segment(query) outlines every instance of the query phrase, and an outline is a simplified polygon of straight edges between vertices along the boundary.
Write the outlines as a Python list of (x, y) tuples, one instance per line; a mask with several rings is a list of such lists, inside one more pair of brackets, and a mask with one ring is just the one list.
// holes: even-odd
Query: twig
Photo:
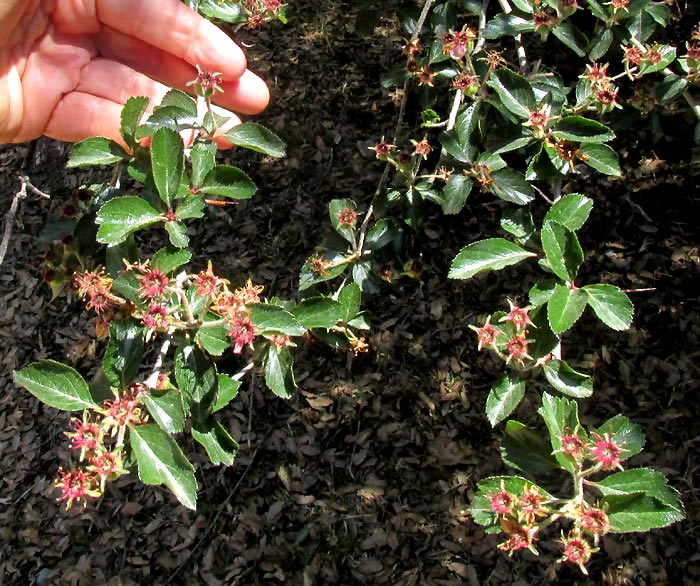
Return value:
[(167, 354), (174, 334), (176, 330), (174, 327), (170, 327), (167, 332), (160, 348), (151, 372), (147, 379), (145, 379), (144, 383), (149, 389), (157, 388), (158, 381), (165, 357)]
[[(527, 58), (525, 50), (522, 41), (522, 36), (523, 35), (519, 34), (514, 37), (516, 46), (520, 70), (524, 72), (527, 68)], [(504, 13), (509, 14), (512, 12), (512, 9), (508, 1), (509, 0), (499, 0), (499, 4), (500, 4)]]
[(487, 11), (490, 0), (483, 0), (482, 3), (479, 21), (478, 37), (477, 42), (474, 48), (474, 53), (478, 52), (482, 49), (484, 45), (486, 40), (483, 34), (486, 24), (487, 15)]
[(19, 175), (20, 184), (20, 188), (14, 196), (9, 210), (5, 218), (2, 240), (0, 242), (0, 265), (3, 263), (9, 244), (20, 200), (25, 199), (30, 193), (38, 196), (44, 199), (50, 199), (50, 196), (34, 186), (27, 175)]

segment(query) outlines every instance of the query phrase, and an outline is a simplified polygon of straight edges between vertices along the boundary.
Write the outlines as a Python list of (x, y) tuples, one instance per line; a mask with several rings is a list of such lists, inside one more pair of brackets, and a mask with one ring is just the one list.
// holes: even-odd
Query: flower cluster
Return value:
[(260, 303), (260, 297), (263, 287), (254, 285), (249, 279), (244, 287), (231, 291), (225, 283), (221, 283), (220, 290), (214, 299), (211, 310), (223, 318), (228, 328), (228, 333), (232, 340), (234, 354), (240, 354), (247, 345), (251, 347), (256, 335), (256, 330), (250, 318), (250, 312), (249, 305)]
[(529, 336), (529, 328), (535, 327), (529, 316), (530, 307), (519, 307), (509, 299), (509, 312), (502, 315), (497, 325), (490, 323), (493, 316), (489, 316), (483, 326), (477, 327), (472, 325), (468, 326), (478, 335), (478, 350), (488, 349), (496, 351), (508, 364), (524, 367), (528, 361), (534, 360), (528, 353), (528, 346), (532, 341)]
[(525, 485), (521, 493), (517, 495), (508, 492), (502, 484), (500, 490), (487, 496), (492, 511), (499, 521), (502, 529), (509, 537), (505, 542), (499, 544), (498, 548), (510, 554), (521, 549), (528, 549), (537, 555), (536, 545), (539, 519), (549, 516), (552, 512), (546, 506), (546, 500), (536, 486)]
[(586, 65), (586, 72), (579, 77), (585, 79), (590, 83), (592, 103), (601, 113), (607, 113), (616, 108), (621, 109), (622, 107), (618, 101), (618, 94), (619, 88), (616, 87), (612, 79), (608, 74), (608, 64), (602, 64), (595, 63)]
[(249, 12), (247, 24), (247, 28), (255, 29), (260, 27), (267, 21), (278, 17), (284, 5), (280, 0), (244, 0), (244, 6)]
[(115, 479), (126, 472), (123, 465), (124, 459), (124, 438), (127, 428), (146, 423), (147, 417), (141, 405), (141, 398), (147, 389), (144, 385), (135, 383), (112, 400), (104, 402), (101, 409), (92, 418), (85, 412), (82, 419), (73, 418), (70, 423), (70, 431), (64, 433), (70, 440), (70, 449), (79, 451), (78, 460), (79, 465), (67, 470), (60, 468), (54, 486), (62, 491), (57, 499), (66, 503), (66, 507), (70, 508), (73, 503), (85, 504), (87, 498), (98, 498), (102, 496), (107, 481)]
[(582, 434), (574, 432), (567, 432), (560, 437), (561, 445), (559, 452), (565, 455), (580, 468), (586, 459), (594, 464), (594, 471), (602, 470), (603, 471), (622, 470), (621, 457), (624, 450), (608, 433), (601, 435), (595, 432), (588, 439)]
[(113, 294), (112, 289), (113, 282), (112, 278), (108, 276), (103, 268), (92, 271), (80, 272), (74, 273), (74, 281), (75, 287), (82, 298), (89, 298), (86, 307), (94, 310), (99, 316), (107, 313), (109, 309), (112, 309), (124, 303), (124, 300)]

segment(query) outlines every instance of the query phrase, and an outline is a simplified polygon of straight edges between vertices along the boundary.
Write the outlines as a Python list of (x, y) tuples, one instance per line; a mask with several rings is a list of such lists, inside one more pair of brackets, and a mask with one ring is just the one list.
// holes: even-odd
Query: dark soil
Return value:
[[(660, 469), (683, 495), (688, 520), (652, 533), (606, 536), (586, 578), (575, 568), (558, 566), (556, 547), (543, 545), (539, 559), (528, 553), (507, 558), (465, 512), (480, 478), (506, 472), (497, 450), (503, 429), (491, 429), (483, 413), (486, 396), (503, 365), (485, 353), (478, 353), (469, 325), (526, 290), (534, 277), (525, 266), (465, 283), (445, 279), (449, 262), (463, 245), (496, 232), (499, 206), (491, 197), (472, 194), (469, 207), (458, 216), (443, 217), (438, 209), (430, 210), (423, 230), (408, 237), (395, 265), (417, 258), (424, 269), (416, 279), (402, 277), (369, 300), (371, 352), (354, 358), (317, 345), (298, 348), (298, 397), (288, 402), (276, 398), (259, 382), (247, 380), (225, 421), (242, 447), (234, 467), (214, 468), (195, 445), (182, 446), (198, 467), (199, 505), (197, 512), (185, 511), (165, 489), (142, 486), (134, 472), (111, 485), (102, 501), (66, 511), (55, 503), (52, 482), (58, 465), (68, 465), (67, 415), (45, 407), (12, 382), (12, 371), (40, 358), (64, 359), (85, 372), (94, 367), (102, 349), (93, 342), (94, 323), (79, 303), (52, 296), (41, 280), (42, 228), (94, 173), (71, 174), (63, 170), (68, 147), (42, 138), (25, 170), (35, 185), (53, 196), (49, 202), (32, 196), (23, 201), (0, 277), (0, 584), (62, 584), (351, 585), (512, 585), (557, 584), (700, 585), (699, 387), (700, 339), (700, 194), (697, 170), (691, 163), (691, 120), (674, 111), (664, 113), (661, 133), (644, 118), (622, 132), (616, 144), (624, 169), (623, 180), (608, 181), (596, 174), (567, 188), (593, 197), (596, 206), (581, 239), (587, 253), (582, 278), (614, 283), (626, 289), (654, 289), (634, 294), (635, 320), (629, 332), (615, 333), (586, 316), (563, 341), (567, 360), (594, 375), (595, 395), (580, 404), (582, 421), (591, 427), (620, 412), (642, 426), (648, 436), (644, 452), (631, 463)], [(246, 154), (232, 155), (258, 183), (259, 193), (251, 202), (214, 211), (191, 231), (195, 259), (213, 258), (217, 271), (238, 283), (249, 277), (266, 287), (266, 295), (294, 296), (300, 268), (328, 229), (327, 201), (345, 196), (367, 205), (384, 168), (366, 147), (394, 131), (398, 98), (380, 85), (381, 75), (400, 54), (401, 42), (388, 21), (371, 41), (354, 35), (352, 2), (290, 2), (290, 24), (240, 34), (253, 65), (270, 83), (274, 103), (257, 120), (275, 130), (288, 144), (289, 157), (277, 162)], [(0, 148), (0, 207), (8, 210), (28, 146)], [(520, 420), (534, 424), (539, 397), (533, 391), (515, 413)]]

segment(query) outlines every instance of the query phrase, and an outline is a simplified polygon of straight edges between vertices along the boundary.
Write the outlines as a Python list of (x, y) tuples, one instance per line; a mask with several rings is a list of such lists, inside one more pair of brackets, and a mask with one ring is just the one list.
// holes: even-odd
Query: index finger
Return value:
[(243, 74), (247, 66), (245, 55), (238, 45), (225, 33), (213, 24), (177, 0), (96, 0), (95, 5), (98, 19), (103, 23), (121, 32), (136, 37), (185, 61), (193, 66), (198, 65), (204, 70), (220, 72), (226, 80), (235, 80)]

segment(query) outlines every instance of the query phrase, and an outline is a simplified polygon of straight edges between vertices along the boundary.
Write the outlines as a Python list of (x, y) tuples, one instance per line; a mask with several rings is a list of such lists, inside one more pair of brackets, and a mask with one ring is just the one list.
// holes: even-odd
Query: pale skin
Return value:
[(104, 136), (122, 142), (119, 131), (121, 107), (130, 96), (150, 97), (152, 108), (170, 87), (192, 91), (186, 84), (197, 76), (197, 64), (205, 71), (221, 72), (224, 93), (216, 92), (212, 99), (232, 118), (230, 125), (240, 121), (236, 114), (254, 114), (263, 110), (270, 99), (266, 84), (249, 70), (242, 50), (222, 31), (177, 0), (0, 0), (0, 143), (22, 143), (44, 135), (60, 140), (73, 142), (92, 136)]

